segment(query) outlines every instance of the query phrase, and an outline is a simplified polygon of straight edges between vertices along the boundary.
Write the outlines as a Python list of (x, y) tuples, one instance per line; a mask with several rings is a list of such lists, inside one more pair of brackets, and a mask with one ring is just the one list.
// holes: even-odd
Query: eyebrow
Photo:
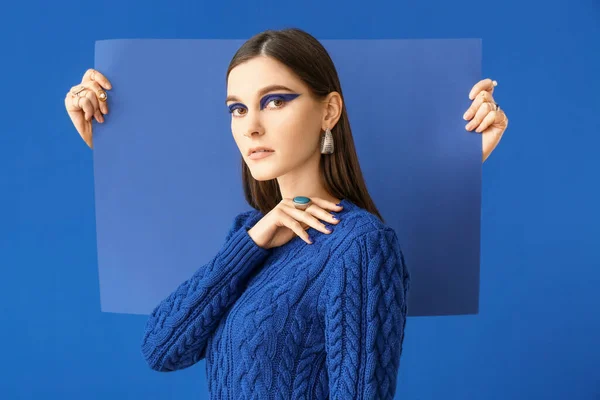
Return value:
[[(270, 85), (260, 89), (258, 93), (259, 97), (262, 96), (267, 93), (273, 91), (280, 90), (293, 92), (293, 90), (285, 86), (276, 84), (274, 85)], [(241, 102), (241, 101), (238, 97), (231, 95), (226, 98), (225, 103), (229, 102), (230, 101), (234, 101)]]

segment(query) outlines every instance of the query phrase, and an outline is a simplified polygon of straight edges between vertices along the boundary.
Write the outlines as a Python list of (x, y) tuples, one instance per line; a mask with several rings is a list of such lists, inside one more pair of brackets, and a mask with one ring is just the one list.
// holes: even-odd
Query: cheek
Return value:
[(239, 148), (242, 138), (243, 140), (243, 133), (240, 128), (241, 128), (238, 123), (237, 125), (236, 123), (237, 122), (232, 120), (230, 125), (231, 133), (232, 135), (234, 140), (238, 146)]
[(320, 128), (320, 123), (318, 119), (314, 114), (307, 112), (291, 112), (289, 113), (283, 113), (272, 120), (272, 123), (269, 130), (277, 135), (277, 141), (289, 149), (312, 148), (318, 140), (318, 135)]

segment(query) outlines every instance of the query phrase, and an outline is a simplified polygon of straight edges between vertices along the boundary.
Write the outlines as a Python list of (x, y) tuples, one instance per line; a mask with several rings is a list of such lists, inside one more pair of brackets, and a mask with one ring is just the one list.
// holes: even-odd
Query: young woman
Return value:
[[(361, 173), (336, 68), (325, 49), (314, 37), (298, 29), (262, 32), (248, 40), (235, 54), (227, 72), (227, 106), (231, 114), (231, 128), (242, 157), (242, 180), (246, 199), (253, 210), (236, 215), (220, 251), (157, 306), (149, 317), (142, 342), (142, 353), (150, 367), (158, 371), (177, 371), (205, 359), (211, 399), (384, 399), (394, 398), (405, 329), (410, 278), (395, 231), (385, 224), (369, 194)], [(102, 124), (108, 111), (106, 100), (111, 84), (98, 70), (87, 70), (82, 81), (67, 94), (64, 105), (83, 140), (92, 148), (92, 119)], [(491, 97), (496, 82), (487, 79), (477, 83), (469, 94), (473, 102), (462, 118), (470, 121), (465, 129), (484, 133), (483, 160), (492, 152), (507, 126), (507, 118)]]

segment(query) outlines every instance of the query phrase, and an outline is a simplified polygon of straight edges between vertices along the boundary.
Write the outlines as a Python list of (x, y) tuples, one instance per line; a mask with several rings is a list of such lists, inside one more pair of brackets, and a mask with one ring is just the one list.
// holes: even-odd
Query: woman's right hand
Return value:
[(326, 234), (331, 233), (319, 219), (327, 222), (331, 224), (336, 224), (340, 221), (334, 218), (327, 210), (338, 212), (344, 207), (338, 206), (332, 202), (313, 197), (311, 205), (305, 211), (294, 208), (292, 199), (284, 199), (251, 228), (248, 233), (255, 243), (260, 247), (267, 249), (280, 246), (288, 242), (294, 237), (299, 236), (307, 243), (312, 244), (308, 234), (305, 229), (312, 227)]
[(81, 83), (71, 88), (65, 98), (65, 106), (70, 117), (74, 125), (81, 137), (90, 148), (93, 148), (92, 133), (92, 118), (100, 123), (104, 123), (104, 117), (108, 112), (108, 107), (106, 102), (107, 96), (105, 90), (109, 90), (113, 87), (106, 77), (98, 71), (93, 69), (88, 69), (84, 75)]

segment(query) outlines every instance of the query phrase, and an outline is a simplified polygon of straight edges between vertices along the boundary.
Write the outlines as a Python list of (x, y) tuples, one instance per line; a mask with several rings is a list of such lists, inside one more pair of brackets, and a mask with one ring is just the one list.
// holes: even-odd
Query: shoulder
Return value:
[(337, 213), (340, 220), (334, 229), (339, 232), (342, 236), (340, 240), (342, 244), (341, 249), (347, 248), (353, 246), (370, 245), (387, 241), (389, 245), (395, 246), (399, 246), (395, 230), (393, 228), (382, 221), (375, 215), (364, 209), (357, 206), (349, 201), (344, 201), (345, 208), (342, 212)]
[(375, 215), (353, 204), (349, 204), (348, 209), (338, 213), (340, 221), (334, 229), (339, 231), (342, 236), (332, 254), (334, 263), (332, 270), (334, 276), (347, 273), (358, 274), (365, 270), (394, 272), (408, 278), (408, 270), (406, 266), (403, 250), (395, 230), (390, 226), (382, 221)]

